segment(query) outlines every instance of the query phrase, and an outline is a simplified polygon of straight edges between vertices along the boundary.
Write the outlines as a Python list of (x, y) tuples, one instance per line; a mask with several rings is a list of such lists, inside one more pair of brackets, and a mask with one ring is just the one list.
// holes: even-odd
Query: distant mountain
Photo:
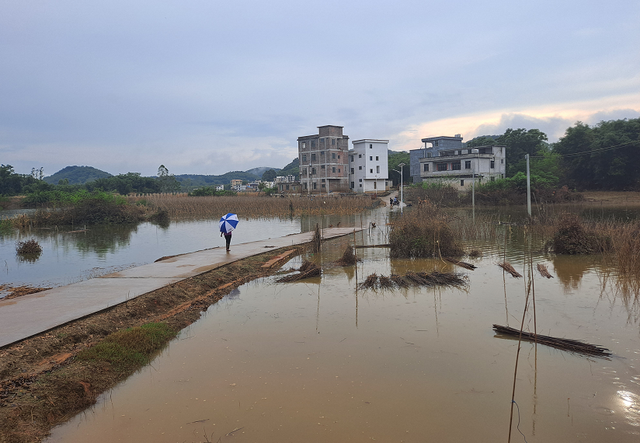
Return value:
[(68, 180), (68, 184), (82, 184), (102, 178), (111, 177), (111, 174), (89, 166), (68, 166), (50, 176), (44, 178), (44, 182), (51, 184), (57, 184), (62, 180)]
[(266, 167), (258, 167), (246, 171), (244, 172), (255, 175), (256, 177), (261, 178), (265, 171), (272, 169), (276, 170), (277, 172), (278, 168)]
[(297, 177), (299, 176), (299, 158), (296, 157), (293, 161), (280, 170), (276, 170), (278, 174), (278, 175), (282, 175), (284, 176), (289, 175), (293, 175)]
[[(238, 171), (233, 171), (220, 175), (205, 175), (187, 174), (175, 175), (175, 177), (181, 184), (183, 189), (192, 189), (197, 187), (219, 185), (229, 185), (232, 179), (238, 179), (250, 182), (262, 178), (248, 172)], [(261, 168), (253, 168), (257, 170)]]

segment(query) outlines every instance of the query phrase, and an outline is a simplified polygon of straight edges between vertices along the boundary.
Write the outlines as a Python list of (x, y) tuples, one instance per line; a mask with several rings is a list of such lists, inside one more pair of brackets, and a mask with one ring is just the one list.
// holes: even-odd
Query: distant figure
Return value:
[(394, 200), (393, 204), (395, 205), (399, 205), (399, 202), (397, 197), (395, 197)]
[(390, 206), (393, 206), (394, 203), (393, 198), (390, 197)]
[(221, 232), (220, 236), (222, 237), (223, 235), (225, 236), (226, 246), (226, 251), (229, 252), (230, 250), (230, 246), (232, 235), (232, 231), (230, 231), (226, 233)]

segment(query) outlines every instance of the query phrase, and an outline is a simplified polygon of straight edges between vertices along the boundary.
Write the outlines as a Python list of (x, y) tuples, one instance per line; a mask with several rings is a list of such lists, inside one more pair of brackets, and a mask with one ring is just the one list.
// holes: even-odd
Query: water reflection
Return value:
[(580, 282), (585, 274), (592, 268), (593, 261), (590, 257), (582, 256), (554, 255), (551, 259), (553, 263), (555, 274), (562, 283), (567, 291), (579, 289)]

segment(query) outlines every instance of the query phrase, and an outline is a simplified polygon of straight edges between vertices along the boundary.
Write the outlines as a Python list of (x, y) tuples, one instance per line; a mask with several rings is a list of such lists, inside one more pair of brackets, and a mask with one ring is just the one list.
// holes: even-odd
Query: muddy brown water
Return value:
[[(357, 250), (363, 261), (356, 269), (327, 266), (341, 255), (347, 239), (325, 248), (318, 260), (323, 262), (324, 276), (299, 283), (275, 284), (275, 277), (245, 284), (208, 310), (202, 319), (184, 331), (148, 366), (105, 395), (96, 406), (54, 430), (49, 442), (237, 442), (330, 441), (353, 442), (386, 441), (422, 442), (507, 441), (517, 341), (494, 336), (492, 323), (520, 326), (525, 298), (525, 280), (505, 275), (497, 265), (503, 254), (496, 245), (478, 243), (470, 245), (485, 252), (473, 272), (434, 260), (390, 260), (385, 249)], [(637, 303), (625, 302), (612, 285), (611, 270), (595, 258), (550, 258), (534, 252), (534, 262), (544, 262), (555, 278), (546, 280), (535, 273), (536, 316), (539, 333), (583, 340), (609, 348), (614, 354), (611, 359), (586, 357), (523, 342), (517, 373), (512, 440), (532, 442), (637, 442), (640, 436), (640, 359)], [(466, 274), (467, 289), (431, 288), (356, 291), (356, 284), (373, 272), (386, 275), (434, 268)], [(525, 273), (524, 248), (516, 243), (507, 250), (507, 258), (520, 273)], [(526, 316), (525, 328), (533, 329), (532, 315)], [(301, 257), (284, 266), (299, 267)]]

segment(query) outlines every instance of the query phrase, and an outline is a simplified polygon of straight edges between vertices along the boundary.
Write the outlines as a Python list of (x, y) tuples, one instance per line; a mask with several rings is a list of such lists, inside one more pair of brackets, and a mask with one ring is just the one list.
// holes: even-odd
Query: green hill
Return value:
[(69, 184), (83, 184), (102, 178), (111, 177), (111, 174), (89, 166), (68, 166), (50, 176), (44, 178), (44, 182), (51, 184), (57, 184), (61, 181), (67, 180)]

